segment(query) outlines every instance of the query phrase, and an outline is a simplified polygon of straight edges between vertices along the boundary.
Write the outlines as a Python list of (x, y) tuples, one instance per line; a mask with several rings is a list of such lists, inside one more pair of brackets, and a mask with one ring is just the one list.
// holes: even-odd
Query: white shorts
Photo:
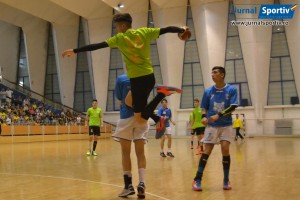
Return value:
[(171, 135), (172, 134), (171, 129), (171, 127), (166, 127), (165, 133), (163, 134), (167, 135)]
[(141, 140), (147, 140), (147, 138), (149, 130), (149, 126), (148, 122), (145, 126), (140, 126), (136, 127), (134, 126), (136, 121), (136, 120), (132, 115), (132, 117), (125, 119), (120, 119), (117, 124), (116, 130), (114, 134), (112, 134), (113, 139), (117, 141), (120, 141), (120, 139), (123, 139), (131, 141), (143, 139)]
[(203, 143), (206, 144), (216, 144), (222, 141), (225, 141), (232, 142), (235, 136), (233, 132), (233, 128), (231, 126), (223, 127), (217, 127), (207, 126), (205, 130), (204, 136), (203, 139)]

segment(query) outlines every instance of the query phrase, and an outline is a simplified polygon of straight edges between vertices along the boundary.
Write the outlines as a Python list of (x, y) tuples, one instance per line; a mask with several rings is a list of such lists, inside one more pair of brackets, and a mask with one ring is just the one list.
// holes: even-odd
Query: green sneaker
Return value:
[(92, 155), (95, 156), (97, 156), (97, 153), (94, 151), (92, 151)]
[(89, 150), (87, 150), (86, 155), (89, 156), (91, 155), (91, 151)]

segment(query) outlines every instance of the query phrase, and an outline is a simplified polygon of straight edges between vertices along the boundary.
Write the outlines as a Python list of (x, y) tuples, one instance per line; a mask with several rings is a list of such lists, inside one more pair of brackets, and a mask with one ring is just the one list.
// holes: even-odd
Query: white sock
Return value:
[(171, 152), (171, 148), (170, 149), (169, 147), (168, 152)]
[(138, 169), (139, 175), (139, 182), (143, 182), (144, 184), (145, 180), (145, 168), (140, 168)]

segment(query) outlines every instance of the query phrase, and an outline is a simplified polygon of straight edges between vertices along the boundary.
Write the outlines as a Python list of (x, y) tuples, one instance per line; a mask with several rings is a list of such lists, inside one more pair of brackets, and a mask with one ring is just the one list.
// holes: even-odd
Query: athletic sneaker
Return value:
[(128, 197), (126, 196), (135, 194), (135, 192), (134, 188), (131, 184), (127, 187), (129, 188), (127, 189), (124, 188), (122, 192), (117, 196), (121, 197)]
[(201, 182), (200, 180), (194, 180), (192, 184), (192, 187), (194, 191), (202, 191)]
[(171, 153), (173, 152), (167, 152), (167, 156), (172, 157), (176, 157)]
[(158, 85), (157, 87), (156, 85), (157, 91), (157, 93), (162, 93), (166, 96), (168, 96), (175, 93), (182, 93), (182, 90), (178, 88), (174, 87), (167, 86), (163, 85)]
[(97, 153), (94, 151), (92, 151), (92, 155), (95, 156), (97, 156)]
[(228, 181), (229, 182), (224, 182), (223, 189), (226, 190), (231, 190), (232, 188), (230, 182)]
[(89, 150), (87, 150), (86, 155), (89, 156), (91, 155), (91, 151)]
[(145, 198), (145, 184), (142, 182), (141, 181), (137, 187), (137, 194), (138, 198), (143, 199)]
[(161, 152), (160, 155), (162, 157), (166, 157), (165, 153), (163, 152)]

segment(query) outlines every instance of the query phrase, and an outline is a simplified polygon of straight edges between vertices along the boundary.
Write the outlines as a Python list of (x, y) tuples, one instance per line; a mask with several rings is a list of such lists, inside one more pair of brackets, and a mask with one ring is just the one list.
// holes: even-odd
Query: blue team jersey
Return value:
[[(207, 118), (216, 114), (222, 111), (231, 105), (238, 105), (237, 90), (235, 87), (229, 84), (226, 84), (223, 88), (219, 89), (214, 86), (212, 86), (206, 89), (203, 95), (202, 101), (201, 104), (201, 108), (204, 108), (207, 112)], [(228, 115), (220, 117), (217, 121), (208, 123), (210, 126), (219, 127), (231, 126), (232, 124), (232, 119), (231, 114)]]
[(166, 122), (165, 126), (168, 127), (170, 127), (169, 119), (173, 118), (172, 117), (172, 114), (170, 109), (168, 108), (160, 107), (157, 114), (158, 116), (163, 117), (167, 119)]
[(130, 81), (126, 74), (121, 74), (123, 75), (118, 76), (116, 83), (115, 90), (116, 98), (122, 102), (120, 106), (120, 117), (121, 119), (125, 119), (130, 117), (134, 115), (134, 114), (133, 110), (125, 105), (125, 99), (128, 93), (131, 88)]

